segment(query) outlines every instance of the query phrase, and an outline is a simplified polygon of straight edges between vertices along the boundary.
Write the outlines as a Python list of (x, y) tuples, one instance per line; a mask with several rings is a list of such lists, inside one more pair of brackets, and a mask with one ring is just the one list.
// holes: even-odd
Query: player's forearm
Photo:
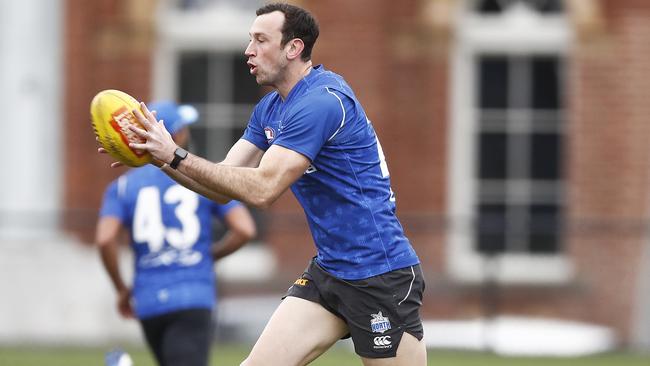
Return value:
[(114, 247), (110, 246), (105, 246), (100, 249), (100, 254), (102, 262), (107, 273), (116, 291), (119, 292), (123, 291), (127, 289), (127, 287), (124, 282), (120, 273), (117, 255), (118, 255), (117, 251)]
[(226, 196), (215, 191), (210, 189), (204, 185), (175, 169), (173, 169), (166, 164), (159, 168), (170, 177), (180, 184), (189, 189), (212, 200), (223, 204), (229, 202), (232, 198)]
[(271, 174), (266, 174), (263, 170), (256, 168), (230, 166), (221, 164), (215, 164), (190, 153), (187, 158), (180, 164), (179, 168), (180, 172), (195, 181), (201, 182), (208, 190), (224, 196), (244, 202), (252, 206), (265, 208), (275, 201), (284, 190)]

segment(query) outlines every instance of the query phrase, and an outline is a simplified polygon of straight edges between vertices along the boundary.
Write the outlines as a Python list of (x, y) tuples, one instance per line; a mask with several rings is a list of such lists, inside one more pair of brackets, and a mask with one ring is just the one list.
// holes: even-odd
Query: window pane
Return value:
[(535, 109), (558, 109), (561, 107), (559, 98), (560, 92), (559, 87), (559, 63), (557, 57), (534, 57), (532, 61), (532, 107)]
[(531, 160), (531, 174), (533, 179), (557, 180), (561, 178), (560, 162), (562, 161), (560, 141), (560, 135), (553, 133), (537, 133), (532, 135)]
[(479, 215), (477, 229), (477, 238), (478, 250), (483, 253), (490, 254), (504, 252), (505, 248), (506, 234), (505, 236), (506, 226), (505, 214), (506, 210), (503, 204), (482, 204), (479, 208)]
[(505, 133), (480, 133), (479, 151), (478, 149), (480, 155), (477, 160), (479, 163), (479, 179), (504, 179), (506, 176), (507, 137)]
[(201, 156), (206, 157), (207, 147), (210, 142), (209, 139), (209, 130), (206, 126), (199, 123), (194, 124), (190, 125), (190, 139), (189, 150)]
[(494, 14), (502, 12), (502, 8), (499, 0), (482, 0), (477, 2), (477, 8), (478, 12), (483, 13), (490, 13)]
[(563, 11), (562, 0), (478, 0), (475, 8), (479, 13), (490, 14), (497, 14), (507, 10), (507, 8), (516, 3), (522, 3), (527, 5), (530, 9), (535, 10), (544, 14), (549, 14), (561, 12)]
[(177, 0), (177, 6), (181, 9), (185, 10), (196, 9), (200, 9), (205, 7), (209, 2), (208, 0)]
[(559, 251), (560, 246), (559, 242), (561, 238), (560, 233), (560, 210), (558, 206), (549, 204), (543, 205), (539, 204), (530, 206), (529, 237), (529, 251), (533, 253), (555, 253)]
[(232, 7), (237, 7), (253, 11), (257, 8), (264, 4), (264, 0), (175, 0), (177, 9), (178, 7), (180, 10), (189, 11), (200, 11), (209, 7), (213, 7), (221, 5), (226, 5)]
[(186, 103), (203, 103), (208, 101), (208, 55), (204, 53), (188, 53), (180, 55), (180, 71), (178, 75), (177, 85), (179, 85), (178, 96), (179, 101)]
[(237, 104), (243, 104), (247, 103), (252, 104), (256, 104), (259, 100), (261, 96), (260, 87), (256, 82), (254, 76), (250, 74), (248, 65), (246, 63), (247, 60), (243, 54), (239, 56), (232, 57), (233, 81), (233, 102)]
[(480, 108), (487, 109), (487, 108), (502, 109), (507, 108), (508, 84), (508, 58), (501, 56), (483, 56), (479, 62), (479, 76), (480, 84), (478, 89), (480, 94), (478, 99), (480, 103)]
[(508, 172), (507, 170), (508, 179), (530, 179), (530, 160), (528, 159), (530, 147), (530, 134), (526, 133), (510, 133), (508, 136)]
[(562, 0), (528, 0), (529, 4), (531, 2), (535, 9), (543, 13), (558, 13), (563, 11)]
[(238, 126), (235, 126), (231, 128), (231, 147), (235, 143), (243, 136), (246, 126), (247, 125), (242, 125)]

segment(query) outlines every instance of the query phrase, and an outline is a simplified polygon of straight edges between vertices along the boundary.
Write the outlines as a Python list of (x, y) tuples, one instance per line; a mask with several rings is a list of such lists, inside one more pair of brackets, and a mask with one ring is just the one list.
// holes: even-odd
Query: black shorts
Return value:
[(416, 265), (396, 270), (380, 275), (361, 280), (344, 280), (334, 277), (312, 260), (302, 276), (289, 288), (287, 295), (305, 299), (319, 304), (332, 313), (345, 321), (350, 333), (344, 338), (351, 337), (357, 354), (367, 358), (383, 358), (394, 357), (404, 332), (411, 334), (419, 340), (423, 339), (423, 329), (419, 311), (425, 286), (420, 266)]
[(140, 320), (147, 342), (160, 366), (175, 365), (198, 366), (208, 366), (212, 329), (212, 312), (208, 309), (189, 309), (169, 313)]

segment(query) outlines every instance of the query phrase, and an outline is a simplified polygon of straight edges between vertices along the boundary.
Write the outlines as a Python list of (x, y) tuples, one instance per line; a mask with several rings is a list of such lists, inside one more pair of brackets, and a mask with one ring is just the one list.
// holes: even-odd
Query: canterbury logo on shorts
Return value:
[(391, 336), (380, 336), (378, 337), (374, 337), (373, 342), (375, 346), (374, 347), (375, 349), (382, 348), (388, 348), (392, 347), (392, 345)]

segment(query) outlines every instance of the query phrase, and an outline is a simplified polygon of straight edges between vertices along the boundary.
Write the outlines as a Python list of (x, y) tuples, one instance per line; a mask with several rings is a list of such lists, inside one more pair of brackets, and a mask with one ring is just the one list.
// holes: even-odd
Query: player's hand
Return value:
[(144, 129), (131, 125), (129, 129), (145, 140), (145, 143), (130, 143), (129, 146), (133, 148), (148, 151), (156, 161), (169, 163), (173, 160), (174, 154), (177, 147), (170, 134), (166, 129), (162, 120), (157, 121), (154, 113), (149, 111), (146, 104), (141, 102), (142, 113), (139, 109), (134, 109), (133, 113), (142, 125)]
[[(115, 161), (111, 163), (111, 167), (114, 168), (116, 168), (124, 166), (124, 164), (118, 161)], [(108, 151), (102, 147), (98, 147), (98, 153), (103, 154), (108, 154)], [(99, 144), (99, 139), (100, 138), (96, 137), (96, 140)]]
[(117, 302), (118, 312), (125, 318), (134, 318), (135, 316), (131, 302), (131, 293), (130, 289), (126, 289), (118, 292), (118, 298)]
[[(149, 163), (159, 168), (163, 166), (165, 164), (164, 163), (154, 158), (153, 158), (151, 162)], [(111, 167), (114, 168), (125, 166), (124, 164), (118, 161), (116, 161), (111, 163)], [(108, 152), (107, 150), (101, 147), (98, 147), (98, 152), (102, 154), (107, 154)]]
[[(153, 158), (151, 162), (152, 165), (154, 165), (159, 168), (163, 166), (164, 162), (161, 161), (154, 158)], [(118, 161), (113, 161), (110, 166), (113, 168), (117, 168), (125, 166), (126, 165)], [(108, 151), (104, 148), (100, 146), (99, 148), (98, 146), (98, 153), (103, 154), (108, 154)], [(155, 116), (157, 115), (157, 111), (151, 111), (151, 113)], [(96, 140), (99, 144), (99, 137), (96, 136)]]

